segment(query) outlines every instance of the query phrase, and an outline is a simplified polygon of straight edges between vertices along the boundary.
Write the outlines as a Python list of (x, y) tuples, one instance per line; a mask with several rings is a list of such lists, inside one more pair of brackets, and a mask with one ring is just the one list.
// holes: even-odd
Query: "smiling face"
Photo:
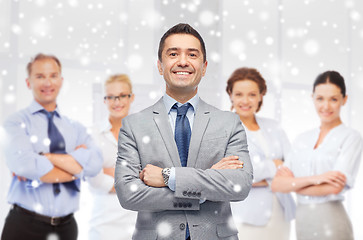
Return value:
[(158, 69), (160, 74), (163, 75), (166, 82), (166, 93), (170, 96), (177, 100), (182, 95), (190, 99), (192, 97), (196, 94), (198, 85), (205, 74), (207, 65), (207, 61), (203, 63), (203, 56), (200, 43), (198, 39), (192, 35), (188, 34), (173, 34), (165, 39), (164, 49), (162, 51), (162, 61), (158, 61)]
[(345, 104), (347, 100), (347, 96), (343, 97), (341, 90), (337, 85), (327, 82), (329, 83), (320, 84), (316, 86), (313, 95), (312, 95), (316, 111), (323, 125), (324, 124), (328, 124), (333, 125), (337, 124), (341, 122), (340, 117), (340, 111), (341, 107)]
[(127, 116), (129, 112), (130, 106), (134, 99), (134, 94), (131, 95), (131, 97), (125, 96), (131, 94), (131, 90), (129, 85), (127, 83), (118, 81), (114, 81), (105, 85), (105, 96), (120, 96), (119, 98), (111, 100), (105, 100), (105, 104), (106, 104), (108, 109), (110, 118), (119, 119), (121, 119)]
[(30, 76), (26, 80), (27, 85), (29, 89), (31, 89), (35, 100), (47, 110), (52, 112), (56, 107), (56, 99), (58, 95), (62, 85), (63, 79), (61, 76), (60, 68), (56, 62), (56, 61), (50, 58), (38, 60), (32, 64), (31, 69)]
[(230, 96), (232, 103), (233, 108), (235, 109), (237, 114), (242, 118), (249, 118), (253, 117), (257, 110), (262, 99), (262, 94), (260, 94), (260, 90), (257, 83), (254, 81), (246, 79), (247, 80), (239, 80), (234, 83)]

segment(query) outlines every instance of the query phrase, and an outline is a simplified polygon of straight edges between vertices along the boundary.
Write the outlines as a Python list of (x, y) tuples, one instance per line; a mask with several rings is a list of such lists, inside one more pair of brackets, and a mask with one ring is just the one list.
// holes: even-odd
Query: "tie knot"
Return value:
[(178, 116), (182, 115), (186, 115), (187, 112), (190, 106), (191, 106), (190, 103), (188, 103), (186, 104), (179, 107), (178, 107), (176, 103), (173, 107), (173, 108), (177, 110), (177, 114)]
[(43, 109), (40, 111), (40, 112), (46, 115), (48, 119), (52, 119), (55, 113), (53, 110), (53, 112), (49, 112)]

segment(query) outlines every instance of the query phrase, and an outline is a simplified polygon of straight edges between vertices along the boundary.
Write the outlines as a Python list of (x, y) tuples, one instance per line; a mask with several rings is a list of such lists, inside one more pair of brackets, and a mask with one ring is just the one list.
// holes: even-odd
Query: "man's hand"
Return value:
[(212, 166), (211, 169), (234, 169), (243, 168), (243, 162), (239, 160), (238, 161), (239, 157), (237, 156), (229, 156), (224, 158), (217, 163)]
[(87, 146), (84, 144), (82, 144), (78, 146), (74, 149), (77, 150), (81, 148), (87, 149)]
[(164, 187), (166, 186), (163, 179), (162, 172), (162, 168), (149, 164), (148, 163), (145, 167), (139, 174), (140, 179), (147, 185), (153, 187)]
[(28, 180), (24, 177), (20, 176), (17, 176), (14, 172), (12, 173), (13, 177), (16, 176), (19, 181), (24, 181)]

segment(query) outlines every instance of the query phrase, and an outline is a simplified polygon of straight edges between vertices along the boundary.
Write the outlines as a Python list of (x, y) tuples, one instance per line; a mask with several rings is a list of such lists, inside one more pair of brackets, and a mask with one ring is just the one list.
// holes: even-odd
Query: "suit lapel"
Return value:
[(166, 112), (165, 106), (163, 102), (162, 98), (154, 105), (153, 112), (153, 118), (156, 125), (158, 129), (166, 147), (172, 162), (173, 163), (175, 167), (181, 167), (181, 164), (176, 144), (174, 139), (172, 130), (170, 126), (168, 114)]
[(199, 100), (198, 107), (196, 111), (191, 138), (190, 143), (189, 149), (187, 166), (190, 167), (194, 167), (196, 163), (198, 154), (199, 153), (200, 145), (206, 129), (208, 125), (210, 117), (210, 112), (206, 103), (200, 99)]

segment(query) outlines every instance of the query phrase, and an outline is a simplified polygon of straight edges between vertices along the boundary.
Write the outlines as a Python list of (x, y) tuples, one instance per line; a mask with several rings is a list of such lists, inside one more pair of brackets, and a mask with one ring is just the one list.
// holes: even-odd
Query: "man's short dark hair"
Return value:
[(184, 23), (179, 23), (168, 30), (162, 37), (159, 44), (158, 54), (158, 58), (161, 63), (162, 59), (162, 52), (164, 48), (166, 38), (172, 35), (177, 34), (189, 34), (195, 37), (200, 41), (201, 49), (203, 56), (203, 62), (206, 62), (206, 51), (205, 44), (200, 34), (192, 27), (188, 24)]
[(32, 67), (33, 63), (40, 60), (51, 59), (55, 61), (59, 68), (61, 74), (62, 70), (62, 66), (59, 60), (56, 56), (52, 55), (47, 55), (42, 53), (38, 53), (35, 57), (31, 59), (29, 63), (27, 65), (27, 72), (29, 77), (30, 77), (32, 69)]

